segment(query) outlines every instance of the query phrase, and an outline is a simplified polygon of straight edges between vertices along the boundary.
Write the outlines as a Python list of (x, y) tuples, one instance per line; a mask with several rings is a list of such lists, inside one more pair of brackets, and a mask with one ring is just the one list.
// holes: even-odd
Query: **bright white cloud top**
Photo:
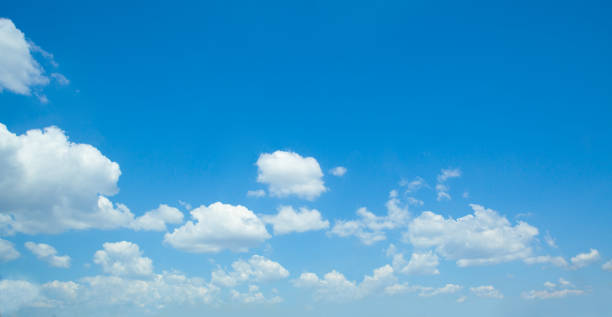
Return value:
[(29, 95), (32, 87), (45, 85), (49, 83), (49, 78), (44, 75), (44, 70), (32, 56), (31, 51), (31, 45), (26, 41), (25, 36), (14, 24), (11, 20), (4, 18), (0, 18), (0, 53), (0, 86), (0, 92), (5, 89), (18, 94)]
[(271, 153), (264, 153), (260, 155), (256, 163), (258, 170), (257, 182), (269, 185), (269, 192), (271, 196), (280, 197), (285, 197), (293, 195), (308, 200), (313, 200), (318, 197), (327, 190), (322, 179), (323, 173), (317, 160), (312, 157), (303, 157), (295, 152), (279, 151)]
[(142, 252), (136, 244), (125, 241), (112, 243), (108, 242), (103, 244), (103, 250), (98, 250), (94, 255), (93, 262), (101, 266), (104, 272), (112, 275), (123, 276), (146, 276), (153, 273), (152, 259), (142, 256)]
[(177, 249), (195, 253), (218, 252), (224, 249), (236, 251), (245, 251), (260, 244), (271, 237), (267, 231), (264, 224), (252, 211), (241, 205), (233, 205), (217, 202), (207, 206), (203, 205), (190, 211), (193, 220), (187, 221), (184, 225), (165, 235), (164, 241)]
[(166, 231), (166, 224), (179, 224), (183, 222), (183, 213), (175, 207), (171, 207), (162, 203), (158, 208), (147, 212), (130, 223), (129, 227), (135, 230), (154, 231)]
[(60, 233), (71, 229), (78, 230), (94, 228), (103, 229), (111, 229), (127, 226), (132, 220), (133, 216), (127, 208), (120, 204), (115, 206), (104, 195), (109, 196), (118, 193), (117, 182), (121, 173), (119, 165), (106, 157), (97, 149), (90, 145), (70, 142), (62, 130), (55, 127), (49, 127), (42, 130), (31, 130), (21, 135), (12, 134), (5, 125), (0, 124), (0, 172), (3, 176), (3, 180), (0, 184), (0, 231), (6, 234), (21, 233), (31, 234), (44, 233)]
[(314, 209), (300, 208), (298, 212), (292, 206), (281, 206), (279, 209), (277, 214), (273, 215), (266, 215), (262, 216), (262, 219), (265, 223), (273, 225), (274, 235), (281, 235), (296, 232), (302, 232), (326, 229), (329, 227), (329, 221), (323, 220), (321, 214), (318, 210)]
[(471, 204), (474, 213), (457, 219), (447, 218), (429, 211), (424, 212), (410, 222), (408, 231), (405, 236), (408, 241), (417, 248), (434, 248), (437, 253), (449, 260), (455, 260), (458, 266), (467, 266), (493, 264), (527, 258), (533, 253), (531, 245), (538, 233), (538, 229), (524, 222), (520, 222), (514, 226), (504, 217), (500, 215), (494, 210), (485, 208), (479, 205)]

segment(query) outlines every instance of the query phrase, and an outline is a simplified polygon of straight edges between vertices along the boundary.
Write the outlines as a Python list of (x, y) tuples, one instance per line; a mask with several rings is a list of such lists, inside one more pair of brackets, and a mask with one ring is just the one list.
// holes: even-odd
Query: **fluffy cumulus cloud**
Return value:
[(383, 290), (388, 286), (394, 284), (397, 280), (394, 274), (393, 268), (389, 265), (375, 269), (372, 276), (365, 276), (361, 283), (357, 283), (349, 280), (341, 273), (334, 270), (326, 274), (321, 279), (314, 273), (308, 272), (300, 274), (300, 277), (291, 282), (295, 287), (309, 289), (313, 291), (315, 300), (341, 302), (360, 299)]
[(30, 95), (32, 87), (47, 85), (50, 79), (44, 75), (44, 70), (31, 55), (31, 45), (26, 41), (25, 36), (14, 24), (10, 19), (0, 18), (0, 50), (3, 54), (0, 54), (0, 92), (5, 89), (18, 94)]
[(289, 271), (284, 268), (281, 264), (268, 259), (259, 255), (253, 255), (248, 261), (238, 260), (232, 263), (232, 270), (227, 271), (220, 268), (213, 272), (211, 276), (211, 283), (221, 286), (232, 287), (245, 282), (257, 282), (277, 280), (283, 279), (289, 277)]
[(6, 262), (14, 260), (20, 257), (20, 253), (16, 250), (13, 243), (9, 241), (0, 238), (0, 262)]
[(330, 170), (330, 173), (335, 176), (340, 177), (344, 176), (346, 174), (347, 170), (345, 167), (341, 166), (337, 166)]
[(395, 270), (399, 273), (408, 274), (431, 275), (435, 275), (439, 274), (438, 266), (439, 262), (438, 256), (431, 251), (421, 252), (423, 253), (415, 252), (413, 253), (408, 261), (405, 260), (403, 254), (399, 253), (393, 254), (393, 266)]
[(595, 262), (599, 261), (601, 257), (600, 256), (598, 250), (594, 249), (589, 249), (591, 250), (587, 253), (581, 253), (571, 258), (571, 262), (574, 268), (576, 269), (585, 267)]
[(326, 229), (329, 227), (329, 221), (323, 220), (319, 211), (315, 209), (300, 208), (297, 212), (292, 206), (281, 206), (277, 214), (275, 215), (268, 215), (262, 216), (262, 219), (265, 223), (273, 225), (274, 235), (281, 235), (296, 232), (302, 232)]
[(201, 206), (190, 211), (193, 221), (187, 221), (184, 225), (165, 235), (164, 241), (175, 248), (193, 253), (216, 252), (226, 249), (237, 251), (245, 251), (251, 247), (257, 246), (270, 237), (263, 222), (250, 210), (243, 206), (226, 204), (217, 202), (207, 206)]
[(337, 220), (329, 234), (341, 237), (355, 236), (360, 239), (363, 244), (370, 245), (386, 239), (385, 231), (399, 228), (405, 226), (408, 221), (410, 214), (407, 208), (401, 207), (396, 190), (390, 192), (389, 199), (386, 204), (387, 212), (387, 216), (378, 216), (368, 210), (364, 207), (358, 209), (357, 212), (358, 219), (345, 221), (346, 220)]
[(490, 285), (485, 285), (483, 286), (474, 287), (470, 288), (470, 290), (473, 294), (479, 297), (492, 298), (501, 299), (503, 298), (503, 294), (494, 287)]
[(103, 244), (103, 250), (98, 250), (94, 255), (93, 263), (100, 265), (105, 273), (118, 276), (147, 276), (153, 274), (153, 268), (152, 259), (142, 256), (142, 252), (136, 244), (126, 241), (122, 241), (120, 242), (112, 243), (108, 242)]
[(176, 208), (163, 204), (161, 204), (158, 208), (147, 212), (130, 223), (129, 227), (135, 230), (156, 231), (167, 231), (166, 224), (179, 224), (183, 222), (183, 213)]
[(258, 170), (257, 182), (269, 185), (269, 192), (271, 196), (282, 197), (286, 197), (292, 195), (309, 200), (313, 200), (327, 190), (322, 179), (323, 175), (322, 171), (316, 159), (312, 157), (303, 157), (296, 152), (276, 151), (272, 153), (264, 153), (260, 155), (256, 163)]
[(0, 233), (11, 234), (18, 232), (29, 234), (46, 233), (58, 233), (72, 229), (86, 229), (93, 228), (110, 229), (127, 226), (133, 219), (133, 214), (124, 206), (120, 204), (114, 205), (106, 196), (118, 193), (117, 182), (121, 173), (118, 164), (101, 154), (99, 150), (90, 145), (70, 142), (62, 130), (55, 127), (49, 127), (43, 130), (31, 130), (21, 135), (12, 134), (5, 125), (0, 124), (0, 175), (4, 175), (0, 185)]
[(417, 248), (432, 248), (445, 259), (456, 260), (457, 264), (462, 267), (476, 265), (492, 264), (526, 258), (530, 256), (532, 252), (531, 244), (538, 233), (538, 229), (524, 222), (513, 225), (504, 217), (500, 215), (495, 211), (471, 204), (474, 213), (457, 219), (450, 218), (446, 219), (442, 216), (429, 211), (425, 212), (410, 222), (408, 231), (404, 238)]
[(55, 267), (64, 268), (69, 268), (71, 257), (66, 255), (62, 256), (57, 255), (57, 250), (53, 246), (46, 244), (42, 243), (26, 242), (25, 247), (29, 250), (39, 259), (46, 262), (50, 265)]
[(447, 180), (453, 178), (457, 178), (461, 176), (461, 170), (457, 169), (442, 169), (440, 174), (437, 177), (437, 182), (436, 186), (437, 198), (438, 201), (445, 200), (450, 200), (451, 198), (449, 191), (449, 187), (447, 184)]

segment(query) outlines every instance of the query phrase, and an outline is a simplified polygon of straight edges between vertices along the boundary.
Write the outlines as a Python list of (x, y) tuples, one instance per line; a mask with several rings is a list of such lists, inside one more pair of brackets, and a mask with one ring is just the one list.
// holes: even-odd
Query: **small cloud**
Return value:
[(54, 79), (58, 84), (64, 86), (69, 84), (70, 82), (63, 74), (59, 73), (51, 73), (50, 77)]
[(556, 242), (552, 236), (551, 236), (549, 231), (547, 231), (544, 237), (544, 242), (545, 240), (546, 244), (550, 246), (550, 247), (557, 248)]
[(413, 197), (408, 197), (407, 200), (408, 204), (415, 206), (423, 206), (424, 204), (425, 203), (421, 200), (417, 199)]
[(346, 168), (341, 166), (338, 166), (330, 170), (330, 173), (335, 176), (340, 177), (341, 177), (346, 174), (347, 170)]
[(266, 194), (265, 190), (261, 189), (257, 189), (259, 190), (251, 190), (247, 191), (247, 196), (250, 197), (255, 197), (257, 198), (264, 197)]
[(457, 303), (461, 303), (466, 302), (464, 301), (468, 298), (466, 296), (463, 296), (459, 297), (456, 301)]
[(188, 203), (181, 200), (178, 201), (179, 205), (183, 206), (185, 209), (190, 210), (192, 209), (192, 205)]
[(575, 256), (571, 258), (571, 262), (573, 265), (574, 269), (585, 267), (599, 260), (600, 256), (598, 250), (594, 249), (590, 249), (590, 253), (582, 253)]

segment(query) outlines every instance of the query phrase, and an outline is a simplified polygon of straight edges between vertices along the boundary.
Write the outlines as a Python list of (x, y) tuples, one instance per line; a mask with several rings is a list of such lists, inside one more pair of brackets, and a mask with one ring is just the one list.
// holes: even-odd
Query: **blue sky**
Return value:
[(39, 2), (0, 3), (0, 274), (0, 313), (4, 316), (119, 316), (197, 316), (205, 313), (220, 316), (323, 316), (384, 314), (391, 316), (608, 316), (612, 291), (612, 181), (611, 8), (607, 2), (407, 2), (403, 1), (349, 2), (246, 2), (228, 1), (187, 3), (145, 2), (92, 4), (67, 1)]

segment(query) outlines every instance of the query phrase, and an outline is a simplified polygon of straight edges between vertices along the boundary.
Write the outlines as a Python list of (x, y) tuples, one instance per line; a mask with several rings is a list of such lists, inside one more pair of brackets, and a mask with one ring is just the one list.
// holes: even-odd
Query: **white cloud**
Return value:
[(462, 296), (458, 298), (457, 298), (456, 302), (458, 303), (462, 303), (466, 301), (465, 300), (468, 298), (466, 296)]
[(610, 260), (608, 261), (602, 265), (602, 269), (606, 271), (612, 271), (612, 260)]
[(598, 251), (595, 249), (590, 249), (590, 253), (581, 253), (571, 258), (571, 262), (574, 268), (576, 269), (588, 266), (589, 265), (600, 260), (600, 256)]
[(266, 303), (273, 304), (282, 302), (284, 300), (278, 296), (274, 296), (271, 298), (266, 298), (256, 285), (249, 285), (247, 293), (241, 293), (236, 290), (231, 290), (231, 294), (233, 299), (241, 302), (246, 304), (257, 303)]
[(424, 202), (421, 200), (417, 199), (413, 197), (409, 197), (408, 196), (407, 201), (410, 205), (417, 206), (419, 207), (424, 205)]
[(551, 290), (553, 291), (545, 290), (530, 290), (532, 291), (522, 293), (522, 297), (526, 299), (546, 299), (563, 298), (572, 295), (580, 295), (584, 294), (584, 290), (568, 289), (564, 289), (560, 290)]
[(211, 283), (222, 286), (231, 287), (241, 283), (253, 281), (258, 282), (276, 280), (287, 278), (289, 276), (289, 272), (279, 263), (258, 255), (254, 255), (247, 261), (239, 260), (232, 263), (232, 269), (234, 270), (228, 272), (220, 268), (211, 273)]
[(27, 281), (17, 280), (0, 280), (0, 302), (0, 313), (10, 313), (19, 310), (21, 307), (26, 306), (35, 300), (39, 295), (39, 288), (34, 284)]
[(450, 283), (438, 288), (416, 285), (411, 285), (407, 283), (401, 284), (394, 284), (389, 286), (385, 288), (385, 293), (392, 295), (409, 292), (417, 292), (418, 296), (425, 297), (429, 297), (446, 294), (452, 294), (457, 292), (463, 288), (462, 286), (455, 284), (450, 284)]
[(551, 233), (547, 231), (545, 237), (544, 235), (544, 240), (548, 246), (552, 247), (553, 248), (557, 248), (557, 247), (556, 243), (554, 239), (550, 234)]
[(63, 74), (59, 73), (51, 73), (50, 76), (60, 85), (64, 86), (69, 84), (70, 82)]
[(149, 231), (167, 231), (166, 224), (179, 224), (183, 222), (183, 213), (176, 208), (163, 204), (161, 204), (158, 208), (147, 212), (130, 223), (129, 227), (138, 231), (142, 230)]
[(57, 251), (53, 246), (46, 244), (42, 243), (26, 242), (25, 247), (33, 253), (39, 259), (46, 262), (50, 265), (55, 267), (64, 268), (69, 268), (71, 257), (66, 255), (62, 256), (58, 256)]
[(31, 47), (29, 43), (25, 40), (25, 36), (14, 24), (10, 19), (0, 18), (0, 50), (2, 53), (0, 56), (0, 92), (5, 89), (18, 94), (27, 95), (31, 95), (31, 88), (37, 86), (43, 86), (48, 84), (49, 80), (44, 74), (44, 70), (36, 61), (32, 56), (30, 51)]
[(406, 187), (406, 192), (409, 193), (413, 193), (417, 191), (423, 187), (427, 185), (424, 179), (420, 177), (417, 176), (416, 178), (411, 181), (402, 180), (400, 183), (400, 186)]
[(479, 297), (494, 298), (500, 299), (503, 298), (503, 294), (496, 289), (492, 286), (488, 285), (489, 286), (482, 286), (474, 287), (470, 288), (470, 291)]
[(568, 263), (567, 262), (564, 258), (560, 256), (555, 257), (548, 255), (544, 255), (546, 256), (541, 256), (529, 257), (522, 260), (527, 264), (550, 264), (558, 267), (562, 267), (563, 268), (568, 267)]
[(76, 282), (70, 281), (53, 281), (40, 285), (20, 280), (0, 280), (0, 313), (12, 313), (24, 307), (40, 309), (42, 315), (51, 315), (55, 312), (68, 315), (107, 316), (110, 311), (120, 311), (122, 315), (140, 315), (144, 313), (150, 313), (168, 306), (172, 306), (184, 309), (187, 304), (194, 305), (211, 303), (215, 301), (218, 289), (197, 278), (190, 278), (176, 272), (166, 272), (150, 276), (146, 279), (137, 279), (115, 276), (97, 276), (85, 277)]
[[(404, 265), (397, 269), (398, 272), (406, 274), (436, 275), (439, 274), (439, 270), (437, 268), (439, 264), (438, 255), (433, 254), (432, 250), (424, 253), (418, 253), (416, 252), (412, 253), (410, 260)], [(400, 264), (404, 260), (401, 256), (403, 255), (399, 254), (394, 257), (394, 263)]]
[(257, 189), (259, 190), (248, 190), (247, 192), (247, 196), (250, 197), (255, 197), (257, 198), (264, 197), (266, 194), (265, 190), (261, 189)]
[(346, 174), (347, 170), (346, 168), (341, 166), (338, 166), (330, 170), (330, 173), (335, 176), (340, 177), (341, 177)]
[(533, 300), (536, 299), (550, 299), (563, 298), (568, 296), (577, 295), (581, 295), (585, 293), (583, 290), (573, 289), (569, 289), (566, 287), (573, 287), (573, 285), (569, 282), (560, 277), (559, 282), (559, 286), (553, 283), (549, 282), (545, 282), (544, 285), (550, 290), (533, 290), (521, 293), (521, 296), (525, 299)]
[(323, 220), (319, 211), (315, 209), (300, 208), (299, 212), (290, 206), (281, 206), (277, 214), (275, 215), (265, 215), (261, 217), (264, 222), (273, 226), (274, 234), (277, 235), (281, 235), (296, 232), (302, 232), (326, 229), (329, 227), (329, 221)]
[(133, 214), (124, 206), (120, 204), (114, 205), (104, 195), (113, 195), (118, 192), (117, 182), (121, 173), (118, 164), (101, 154), (99, 150), (89, 144), (79, 144), (70, 142), (64, 132), (55, 127), (49, 127), (43, 130), (31, 130), (21, 135), (12, 134), (4, 125), (0, 124), (0, 175), (4, 175), (0, 187), (0, 232), (7, 234), (18, 232), (29, 234), (46, 233), (58, 233), (72, 229), (80, 230), (93, 228), (110, 229), (127, 226), (133, 219)]
[(184, 225), (165, 235), (164, 241), (174, 247), (181, 250), (198, 253), (209, 252), (218, 252), (224, 249), (228, 249), (236, 251), (246, 251), (247, 249), (258, 245), (270, 237), (263, 222), (250, 210), (243, 206), (237, 205), (224, 204), (219, 201), (208, 206), (203, 205), (190, 211), (194, 221), (187, 221)]
[(457, 178), (461, 176), (461, 171), (458, 169), (442, 169), (440, 174), (437, 177), (436, 191), (437, 191), (437, 201), (446, 200), (450, 200), (451, 198), (450, 194), (448, 193), (449, 189), (448, 185), (446, 185), (447, 180), (453, 178)]
[(142, 257), (142, 252), (136, 244), (126, 241), (122, 241), (120, 242), (112, 243), (108, 242), (103, 244), (103, 250), (98, 250), (94, 255), (94, 263), (101, 265), (104, 272), (112, 275), (121, 276), (147, 276), (153, 274), (153, 267), (152, 260), (146, 257)]
[(405, 226), (410, 216), (408, 209), (400, 207), (400, 202), (397, 196), (397, 192), (394, 190), (389, 193), (389, 199), (386, 204), (387, 212), (387, 216), (378, 216), (368, 210), (364, 207), (358, 209), (356, 213), (359, 218), (355, 220), (346, 221), (338, 219), (329, 234), (345, 237), (354, 236), (360, 239), (363, 244), (370, 245), (386, 239), (385, 231), (399, 228)]
[(491, 264), (527, 258), (532, 252), (530, 244), (538, 233), (537, 229), (524, 222), (520, 222), (514, 226), (504, 217), (499, 215), (496, 211), (472, 204), (474, 213), (457, 219), (450, 218), (446, 219), (442, 216), (429, 211), (424, 212), (418, 217), (412, 220), (408, 226), (409, 230), (404, 237), (412, 243), (416, 248), (434, 248), (436, 252), (445, 258), (457, 261), (457, 265), (463, 267), (467, 266)]
[(448, 179), (453, 178), (457, 178), (461, 176), (461, 172), (460, 169), (442, 169), (440, 174), (437, 177), (438, 184), (439, 183), (443, 183), (447, 181)]
[(0, 238), (0, 262), (6, 262), (14, 260), (20, 257), (20, 253), (15, 249), (13, 244), (9, 241)]
[(292, 281), (294, 287), (312, 289), (316, 300), (341, 302), (360, 299), (383, 290), (389, 285), (395, 283), (396, 279), (393, 273), (393, 269), (389, 264), (385, 266), (375, 269), (372, 276), (365, 276), (362, 282), (358, 284), (356, 282), (347, 280), (343, 274), (334, 270), (324, 275), (321, 280), (316, 274), (308, 272), (301, 274), (299, 278)]
[(312, 157), (304, 157), (294, 152), (276, 151), (273, 153), (264, 153), (260, 155), (256, 163), (258, 170), (257, 182), (269, 185), (269, 192), (271, 196), (282, 197), (293, 195), (302, 198), (310, 200), (314, 199), (327, 190), (322, 179), (323, 174), (319, 165), (316, 159)]

